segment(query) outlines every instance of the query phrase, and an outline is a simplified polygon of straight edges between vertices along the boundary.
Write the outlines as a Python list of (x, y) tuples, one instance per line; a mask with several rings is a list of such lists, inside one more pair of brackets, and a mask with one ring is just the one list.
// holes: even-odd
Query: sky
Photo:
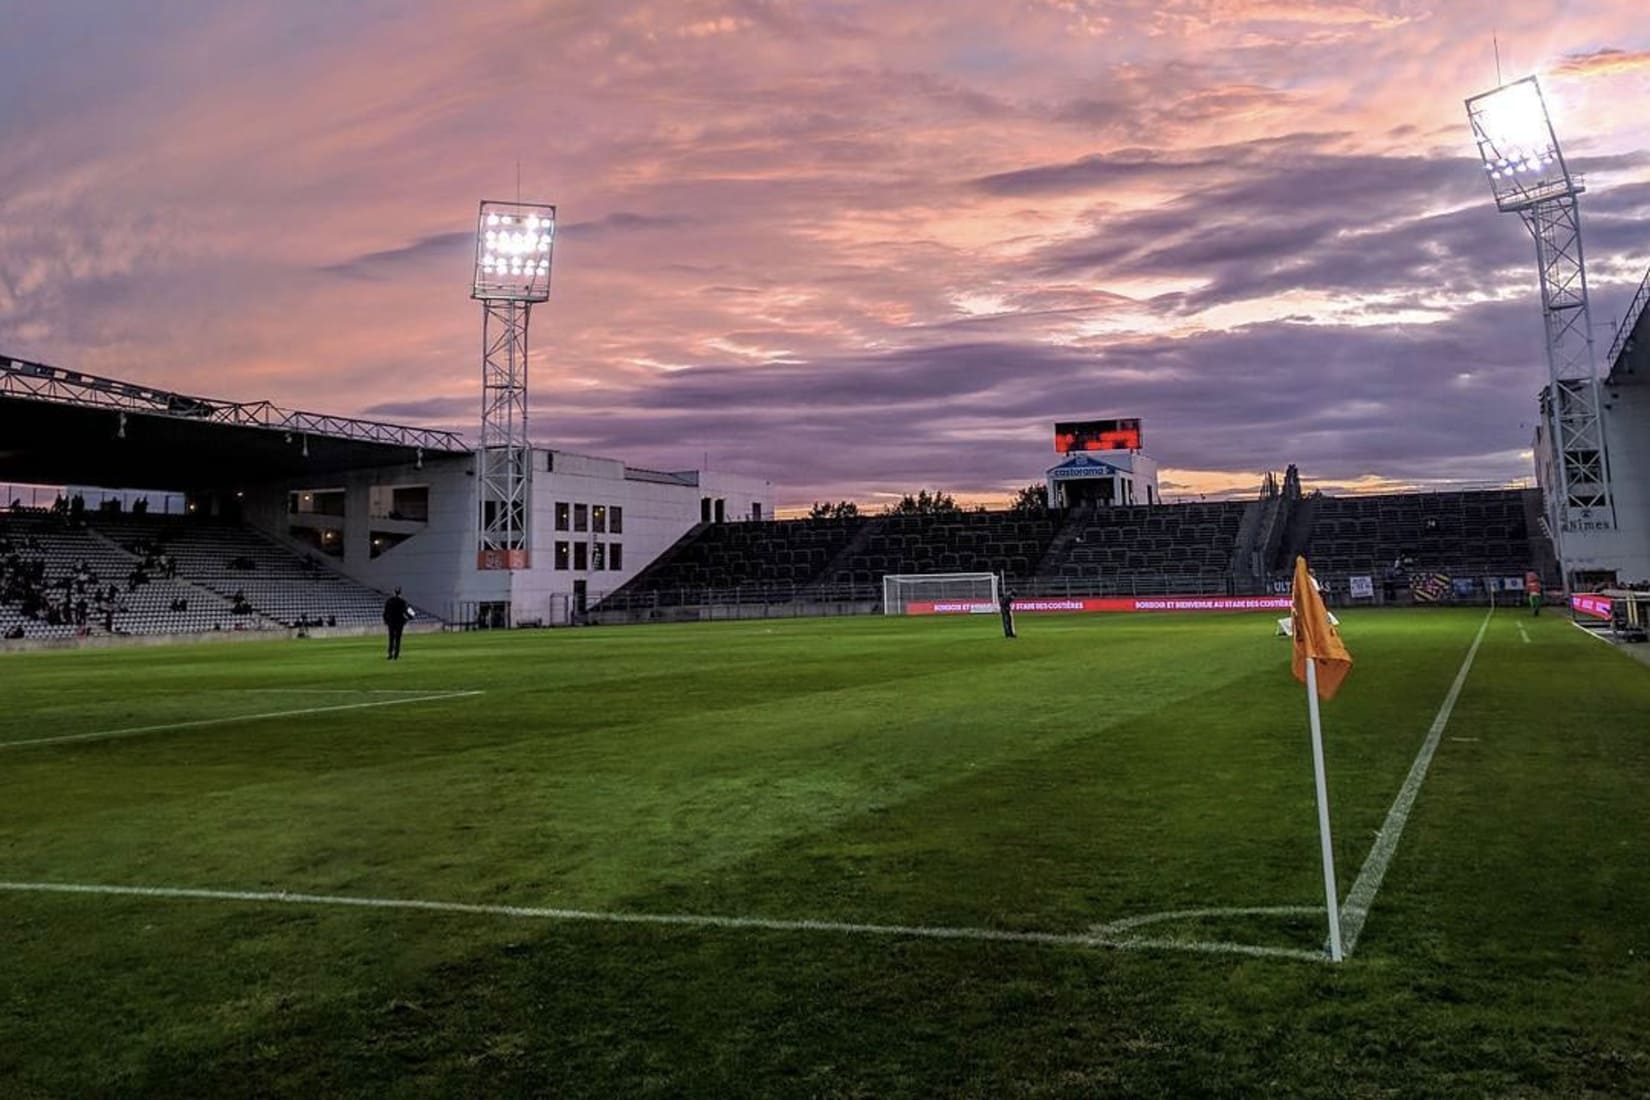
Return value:
[(1650, 260), (1650, 24), (1639, 0), (1116, 0), (370, 0), (224, 4), (213, 0), (0, 0), (0, 353), (198, 394), (478, 433), (481, 309), (469, 296), (477, 202), (520, 197), (558, 205), (552, 298), (532, 315), (531, 410), (534, 441), (665, 470), (709, 466), (772, 479), (781, 507), (846, 498), (871, 506), (923, 487), (999, 504), (1053, 463), (1054, 420), (1140, 416), (1168, 498), (1257, 490), (1263, 471), (1297, 463), (1306, 482), (1343, 490), (1527, 479), (1535, 396), (1546, 378), (1532, 243), (1516, 218), (1494, 213), (1462, 104), (1498, 78), (1539, 74), (1569, 161), (1588, 178), (1582, 213), (1601, 355)]

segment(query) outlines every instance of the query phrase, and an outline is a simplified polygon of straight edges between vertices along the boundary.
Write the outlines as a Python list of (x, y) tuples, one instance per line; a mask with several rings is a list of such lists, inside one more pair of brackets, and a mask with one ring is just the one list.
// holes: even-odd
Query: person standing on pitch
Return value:
[(384, 605), (383, 619), (388, 629), (388, 660), (395, 660), (399, 658), (403, 631), (406, 623), (413, 615), (411, 608), (401, 594), (401, 590), (398, 586)]
[(1005, 586), (1000, 590), (999, 603), (1003, 630), (1005, 638), (1013, 638), (1017, 637), (1014, 620), (1013, 609), (1014, 592)]
[(1542, 603), (1542, 587), (1539, 575), (1533, 571), (1527, 571), (1525, 579), (1525, 587), (1530, 608), (1533, 616), (1539, 616)]

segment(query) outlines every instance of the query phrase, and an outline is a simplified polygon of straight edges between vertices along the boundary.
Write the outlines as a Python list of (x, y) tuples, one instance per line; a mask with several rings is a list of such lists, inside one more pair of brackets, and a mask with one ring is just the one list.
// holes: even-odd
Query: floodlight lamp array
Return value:
[(1469, 114), (1486, 175), (1504, 210), (1509, 202), (1522, 202), (1556, 188), (1567, 190), (1570, 185), (1569, 175), (1541, 93), (1535, 77), (1529, 77), (1468, 100)]
[(1483, 136), (1485, 168), (1493, 178), (1521, 172), (1531, 174), (1540, 173), (1558, 161), (1558, 151), (1542, 99), (1534, 84), (1520, 82), (1506, 87), (1487, 97), (1480, 103), (1480, 120)]
[(483, 203), (477, 230), (477, 249), (473, 298), (500, 300), (542, 301), (548, 297), (552, 250), (554, 241), (554, 207), (516, 204)]

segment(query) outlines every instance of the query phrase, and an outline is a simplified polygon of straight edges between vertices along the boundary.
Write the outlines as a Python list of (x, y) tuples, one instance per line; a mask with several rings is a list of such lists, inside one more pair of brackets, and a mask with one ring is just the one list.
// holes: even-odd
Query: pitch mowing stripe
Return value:
[(313, 707), (246, 715), (237, 715), (121, 729), (0, 743), (0, 750), (33, 746), (116, 739), (168, 731), (343, 711), (430, 702), (481, 695), (482, 691), (472, 690), (422, 695), (413, 697)]
[(1341, 909), (1344, 949), (1347, 956), (1352, 954), (1396, 849), (1437, 747), (1461, 692), (1494, 613), (1493, 606), (1485, 617), (1436, 716), (1403, 784), (1388, 813), (1373, 845)]
[(62, 894), (247, 902), (282, 905), (349, 907), (605, 924), (667, 926), (688, 928), (816, 933), (884, 937), (1134, 950), (1162, 950), (1321, 962), (1326, 960), (1320, 952), (1215, 941), (1189, 941), (1143, 938), (1111, 939), (1102, 935), (1053, 933), (962, 927), (880, 924), (821, 920), (707, 915), (610, 912), (557, 908), (298, 893), (283, 891), (244, 891), (192, 888), (0, 881), (0, 892)]

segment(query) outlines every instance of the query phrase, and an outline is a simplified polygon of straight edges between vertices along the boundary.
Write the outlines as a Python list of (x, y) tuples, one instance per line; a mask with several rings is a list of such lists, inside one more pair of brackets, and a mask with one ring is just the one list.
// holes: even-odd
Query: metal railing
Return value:
[(1616, 334), (1605, 360), (1606, 374), (1612, 373), (1616, 364), (1650, 299), (1650, 269), (1648, 269), (1626, 313), (1625, 319)]

